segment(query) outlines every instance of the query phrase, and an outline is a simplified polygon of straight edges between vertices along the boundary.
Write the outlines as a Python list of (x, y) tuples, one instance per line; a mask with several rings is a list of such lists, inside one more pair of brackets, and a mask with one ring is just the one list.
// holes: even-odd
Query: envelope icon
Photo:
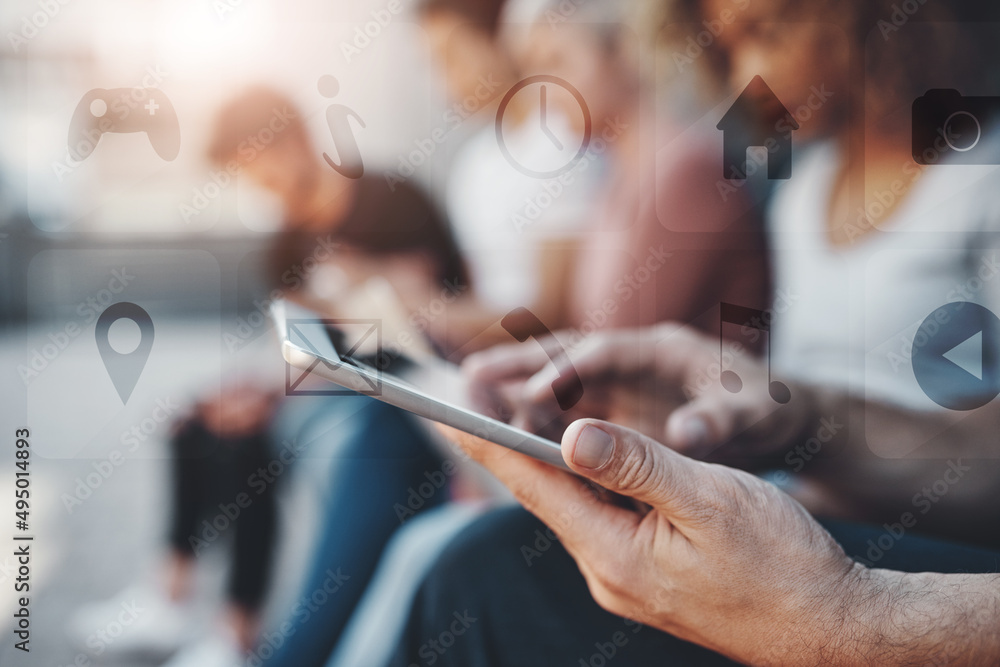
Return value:
[[(321, 353), (311, 341), (327, 339), (332, 335), (337, 339), (336, 346), (339, 350), (346, 350), (342, 355), (351, 359), (364, 358), (377, 358), (381, 352), (382, 328), (381, 320), (373, 319), (288, 319), (287, 328), (289, 341), (321, 357)], [(381, 372), (376, 366), (365, 364), (364, 368), (375, 375), (375, 379), (359, 377), (366, 385), (364, 389), (358, 391), (337, 386), (329, 381), (310, 374), (320, 364), (334, 369), (334, 364), (317, 357), (304, 371), (285, 362), (285, 396), (331, 396), (360, 394), (374, 396), (380, 396), (382, 391)]]

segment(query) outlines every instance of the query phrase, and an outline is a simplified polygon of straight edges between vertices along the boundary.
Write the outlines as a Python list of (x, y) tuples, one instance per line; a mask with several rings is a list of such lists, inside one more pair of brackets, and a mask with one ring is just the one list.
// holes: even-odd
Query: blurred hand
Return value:
[(466, 434), (443, 427), (471, 456), (488, 467), (514, 494), (524, 506), (552, 528), (578, 564), (596, 601), (608, 611), (642, 622), (742, 661), (755, 664), (816, 663), (820, 650), (837, 651), (848, 609), (872, 599), (873, 573), (854, 563), (800, 505), (767, 482), (738, 470), (689, 459), (635, 431), (594, 419), (574, 422), (562, 437), (563, 458), (575, 472), (608, 490), (641, 501), (647, 512), (603, 501), (588, 483), (540, 462)]
[[(479, 407), (512, 416), (517, 424), (536, 431), (547, 425), (561, 432), (574, 419), (587, 417), (604, 419), (632, 427), (678, 451), (699, 458), (710, 456), (732, 461), (783, 449), (815, 417), (814, 401), (807, 389), (794, 387), (791, 402), (780, 406), (768, 394), (767, 368), (744, 352), (726, 360), (725, 370), (737, 372), (744, 386), (737, 394), (727, 391), (719, 381), (719, 341), (686, 327), (666, 324), (644, 329), (601, 332), (584, 340), (579, 346), (567, 348), (558, 342), (559, 333), (539, 345), (535, 342), (498, 346), (469, 357), (463, 365)], [(584, 383), (584, 399), (566, 414), (559, 409), (555, 397), (570, 374), (570, 364)], [(560, 363), (552, 364), (546, 351), (566, 350)]]

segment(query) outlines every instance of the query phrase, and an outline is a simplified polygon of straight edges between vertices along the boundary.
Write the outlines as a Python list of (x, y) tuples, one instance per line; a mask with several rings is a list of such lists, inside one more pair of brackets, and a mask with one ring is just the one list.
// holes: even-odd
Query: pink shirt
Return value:
[(715, 143), (683, 136), (657, 155), (655, 170), (638, 168), (638, 163), (622, 165), (611, 182), (598, 215), (583, 240), (569, 314), (576, 327), (637, 327), (670, 320), (689, 323), (709, 332), (718, 332), (718, 302), (723, 301), (755, 308), (766, 308), (769, 296), (768, 261), (759, 206), (753, 207), (746, 192), (739, 191), (722, 196), (717, 185), (721, 176), (721, 156), (715, 155)]

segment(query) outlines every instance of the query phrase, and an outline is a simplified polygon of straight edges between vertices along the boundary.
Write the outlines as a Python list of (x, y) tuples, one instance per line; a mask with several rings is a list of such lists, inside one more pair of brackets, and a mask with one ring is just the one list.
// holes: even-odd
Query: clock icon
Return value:
[[(501, 101), (497, 111), (495, 129), (498, 145), (502, 155), (515, 169), (528, 176), (540, 179), (553, 178), (575, 165), (586, 153), (591, 139), (592, 125), (589, 110), (583, 97), (577, 89), (565, 80), (551, 75), (535, 75), (523, 79), (509, 89)], [(549, 152), (555, 154), (562, 164), (554, 168), (548, 163), (544, 166), (532, 163), (528, 166), (524, 155), (516, 155), (505, 136), (504, 115), (515, 96), (524, 96), (531, 107), (537, 109), (525, 122), (535, 124), (543, 139), (542, 143), (549, 143)], [(568, 137), (560, 136), (555, 119), (554, 95), (566, 95), (576, 103), (583, 120), (583, 133), (578, 140), (579, 146), (573, 151), (574, 146), (568, 146)]]

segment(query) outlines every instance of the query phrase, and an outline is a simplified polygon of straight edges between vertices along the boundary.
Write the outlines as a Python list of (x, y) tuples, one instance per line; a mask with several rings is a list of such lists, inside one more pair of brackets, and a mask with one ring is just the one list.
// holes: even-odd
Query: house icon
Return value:
[(792, 131), (799, 129), (799, 124), (759, 75), (753, 78), (719, 122), (717, 128), (723, 131), (723, 151), (724, 157), (723, 178), (741, 180), (747, 177), (747, 148), (758, 146), (767, 148), (767, 179), (787, 179), (791, 178)]

